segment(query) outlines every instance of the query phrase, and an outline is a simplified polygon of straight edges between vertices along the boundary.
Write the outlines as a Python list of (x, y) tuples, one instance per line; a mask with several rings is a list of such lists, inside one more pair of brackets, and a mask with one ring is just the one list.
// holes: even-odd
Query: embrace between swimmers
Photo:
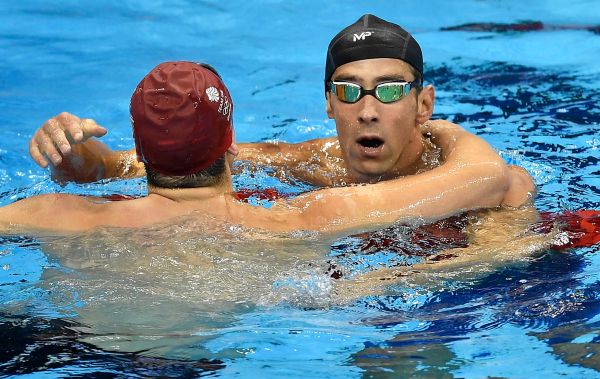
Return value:
[[(502, 205), (518, 206), (528, 201), (534, 188), (531, 178), (521, 169), (507, 166), (486, 142), (453, 124), (443, 121), (430, 121), (434, 104), (434, 87), (422, 85), (423, 63), (421, 50), (414, 38), (400, 27), (371, 15), (365, 15), (334, 37), (328, 48), (325, 79), (327, 114), (336, 121), (337, 138), (314, 140), (298, 144), (237, 144), (233, 140), (232, 117), (233, 103), (225, 86), (216, 72), (209, 67), (188, 62), (167, 62), (156, 67), (141, 81), (132, 95), (131, 110), (137, 157), (144, 165), (131, 163), (131, 152), (112, 152), (97, 140), (87, 138), (102, 135), (107, 131), (90, 120), (81, 120), (71, 114), (62, 114), (47, 121), (31, 140), (30, 153), (39, 164), (46, 165), (50, 158), (56, 176), (74, 180), (95, 180), (105, 177), (137, 175), (146, 169), (149, 189), (148, 197), (120, 202), (99, 204), (88, 199), (69, 195), (46, 195), (23, 200), (0, 209), (0, 221), (12, 230), (39, 229), (68, 232), (89, 230), (101, 226), (140, 226), (163, 222), (175, 217), (197, 212), (223, 221), (276, 231), (304, 229), (332, 232), (369, 229), (407, 217), (435, 219), (466, 210)], [(346, 183), (373, 183), (365, 186), (328, 188), (304, 194), (290, 201), (279, 200), (271, 209), (250, 206), (236, 201), (231, 184), (230, 161), (239, 158), (276, 166), (307, 182), (328, 187)], [(433, 149), (439, 149), (443, 163), (435, 168), (427, 159)], [(317, 154), (319, 170), (309, 171), (299, 168)], [(84, 162), (82, 171), (75, 171), (74, 160)]]

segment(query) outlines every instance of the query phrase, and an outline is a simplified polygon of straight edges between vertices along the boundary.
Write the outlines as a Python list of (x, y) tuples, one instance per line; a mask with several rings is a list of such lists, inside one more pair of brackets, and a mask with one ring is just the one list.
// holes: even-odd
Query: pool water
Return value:
[[(509, 378), (600, 377), (600, 245), (563, 251), (548, 250), (471, 275), (458, 272), (425, 279), (408, 277), (383, 292), (346, 303), (337, 300), (329, 266), (332, 261), (358, 272), (373, 264), (412, 264), (418, 261), (383, 243), (366, 248), (354, 238), (343, 238), (326, 247), (313, 234), (270, 240), (232, 230), (226, 239), (215, 239), (204, 225), (187, 221), (134, 234), (105, 229), (86, 237), (32, 239), (26, 236), (2, 238), (0, 252), (0, 375), (15, 377), (282, 377), (331, 378), (372, 377)], [(58, 186), (27, 157), (28, 140), (43, 121), (63, 110), (94, 119), (110, 130), (103, 140), (116, 150), (133, 147), (128, 112), (130, 92), (148, 70), (164, 60), (208, 61), (220, 72), (234, 97), (236, 138), (243, 142), (278, 140), (293, 142), (335, 135), (335, 125), (324, 113), (323, 79), (325, 50), (332, 35), (364, 13), (373, 13), (400, 24), (415, 35), (425, 54), (425, 81), (436, 86), (435, 117), (454, 121), (490, 142), (507, 162), (527, 168), (538, 184), (537, 209), (549, 212), (600, 208), (600, 64), (600, 4), (593, 0), (540, 2), (500, 1), (359, 2), (211, 1), (71, 1), (49, 2), (35, 0), (0, 4), (0, 206), (27, 196), (49, 192), (144, 195), (144, 179)], [(245, 171), (234, 179), (237, 188), (276, 188), (280, 193), (297, 194), (311, 188), (294, 180), (283, 183), (262, 172)], [(402, 237), (407, 231), (399, 227), (372, 238)]]

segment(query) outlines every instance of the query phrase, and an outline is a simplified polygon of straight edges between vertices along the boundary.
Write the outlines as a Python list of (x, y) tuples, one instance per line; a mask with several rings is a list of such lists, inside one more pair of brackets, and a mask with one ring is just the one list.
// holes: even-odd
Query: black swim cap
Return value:
[(364, 59), (385, 58), (393, 58), (402, 60), (409, 64), (422, 75), (423, 71), (423, 60), (420, 46), (411, 34), (398, 25), (387, 21), (370, 14), (365, 14), (354, 23), (345, 28), (332, 39), (329, 45), (327, 53), (325, 75), (325, 89), (327, 93), (327, 84), (336, 69), (344, 64)]

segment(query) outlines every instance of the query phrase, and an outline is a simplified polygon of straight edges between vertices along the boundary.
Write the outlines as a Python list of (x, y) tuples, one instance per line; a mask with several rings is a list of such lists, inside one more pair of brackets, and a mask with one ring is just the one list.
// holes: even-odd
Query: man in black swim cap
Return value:
[[(327, 51), (325, 66), (325, 90), (327, 115), (336, 121), (337, 137), (317, 139), (297, 144), (289, 144), (280, 142), (239, 144), (239, 159), (277, 168), (281, 176), (291, 176), (317, 186), (336, 186), (355, 183), (372, 183), (397, 177), (428, 172), (441, 182), (453, 181), (458, 187), (466, 180), (476, 181), (484, 178), (459, 174), (458, 167), (465, 164), (477, 164), (496, 160), (499, 156), (486, 142), (452, 123), (441, 120), (429, 120), (433, 112), (435, 91), (431, 85), (423, 86), (423, 60), (420, 46), (411, 34), (399, 26), (372, 15), (364, 15), (340, 32), (332, 39)], [(54, 176), (65, 180), (90, 181), (112, 177), (130, 177), (144, 174), (144, 166), (135, 160), (135, 152), (113, 152), (95, 139), (85, 140), (92, 136), (103, 136), (107, 131), (92, 120), (82, 119), (68, 113), (61, 113), (44, 124), (31, 140), (30, 152), (35, 161), (43, 167), (52, 162)], [(534, 188), (532, 178), (524, 171), (516, 166), (507, 170), (506, 189), (503, 204), (519, 205), (528, 200)]]
[(420, 46), (412, 36), (401, 27), (372, 15), (365, 15), (344, 29), (334, 37), (328, 47), (325, 72), (326, 108), (329, 117), (335, 119), (342, 156), (347, 165), (348, 174), (359, 182), (372, 182), (417, 172), (425, 162), (421, 158), (426, 151), (432, 148), (421, 131), (421, 126), (429, 120), (433, 111), (434, 91), (432, 86), (422, 87), (423, 60)]

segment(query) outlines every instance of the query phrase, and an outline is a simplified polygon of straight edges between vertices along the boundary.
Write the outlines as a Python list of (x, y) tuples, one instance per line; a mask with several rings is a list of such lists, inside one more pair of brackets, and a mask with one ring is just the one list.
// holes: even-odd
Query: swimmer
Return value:
[(502, 158), (494, 156), (475, 165), (468, 162), (475, 154), (463, 145), (456, 145), (457, 155), (466, 159), (446, 163), (447, 169), (461, 184), (439, 181), (434, 170), (421, 174), (362, 186), (331, 188), (310, 192), (288, 201), (279, 200), (269, 209), (248, 205), (236, 199), (232, 186), (230, 163), (238, 152), (233, 136), (233, 103), (226, 87), (217, 73), (209, 66), (186, 62), (166, 62), (152, 69), (137, 86), (131, 98), (130, 109), (137, 159), (144, 163), (148, 182), (148, 197), (114, 202), (66, 194), (51, 194), (30, 197), (0, 208), (0, 229), (10, 233), (70, 233), (90, 231), (100, 227), (143, 227), (172, 221), (178, 217), (208, 217), (213, 220), (276, 232), (309, 230), (332, 234), (369, 229), (394, 222), (400, 219), (413, 217), (437, 219), (451, 215), (458, 209), (464, 210), (495, 206), (504, 198), (508, 189), (508, 172)]
[[(279, 143), (254, 143), (240, 144), (238, 159), (275, 168), (281, 176), (292, 176), (313, 185), (327, 187), (361, 183), (374, 183), (395, 178), (413, 176), (420, 179), (425, 172), (430, 172), (429, 183), (439, 189), (438, 195), (445, 196), (441, 190), (449, 181), (459, 187), (464, 180), (476, 181), (485, 179), (487, 173), (479, 170), (481, 177), (458, 176), (454, 170), (459, 162), (476, 165), (498, 160), (498, 154), (482, 139), (447, 121), (430, 119), (433, 113), (435, 93), (432, 85), (423, 86), (423, 60), (420, 46), (414, 38), (401, 27), (372, 15), (365, 15), (341, 31), (330, 42), (327, 53), (324, 83), (327, 115), (336, 121), (337, 137), (313, 140), (297, 144)], [(108, 131), (91, 119), (81, 119), (69, 113), (62, 113), (45, 122), (30, 141), (29, 151), (34, 160), (43, 168), (50, 164), (54, 179), (62, 181), (74, 180), (80, 182), (94, 181), (105, 178), (124, 178), (144, 175), (144, 164), (135, 160), (135, 151), (113, 151), (93, 137), (101, 137)], [(526, 171), (516, 166), (508, 168), (509, 189), (497, 205), (519, 206), (530, 201), (535, 189), (532, 179)]]

